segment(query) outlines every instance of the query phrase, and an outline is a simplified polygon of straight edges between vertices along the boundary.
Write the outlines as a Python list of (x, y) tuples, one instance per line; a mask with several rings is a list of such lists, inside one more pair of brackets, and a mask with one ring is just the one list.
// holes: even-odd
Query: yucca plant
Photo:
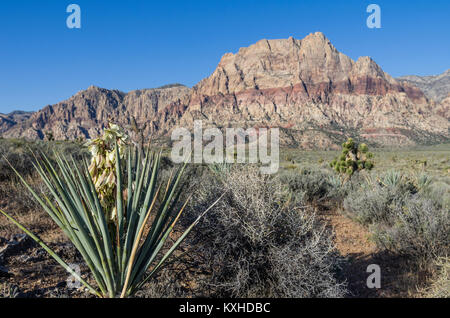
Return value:
[(418, 175), (416, 175), (415, 182), (416, 185), (419, 190), (423, 191), (429, 189), (429, 188), (433, 181), (433, 178), (427, 174), (426, 173), (422, 173)]
[[(42, 153), (42, 160), (36, 160), (34, 166), (50, 192), (54, 200), (46, 196), (42, 198), (30, 187), (22, 176), (13, 168), (20, 179), (48, 214), (64, 232), (80, 253), (88, 266), (97, 286), (90, 284), (79, 275), (41, 240), (4, 211), (0, 211), (39, 244), (61, 265), (92, 293), (99, 297), (127, 297), (132, 295), (158, 271), (200, 219), (212, 206), (201, 214), (199, 218), (184, 231), (168, 250), (163, 249), (175, 225), (186, 205), (187, 201), (181, 206), (179, 185), (185, 166), (181, 166), (172, 174), (164, 185), (159, 182), (159, 175), (161, 154), (147, 150), (145, 154), (136, 147), (126, 147), (121, 136), (114, 129), (102, 138), (109, 141), (102, 144), (104, 151), (101, 156), (93, 157), (90, 166), (85, 159), (80, 165), (71, 158), (62, 157), (55, 152), (55, 165)], [(107, 175), (102, 177), (97, 175), (101, 166), (107, 170)], [(107, 186), (97, 178), (110, 178)], [(110, 169), (112, 161), (115, 169)]]
[(403, 174), (402, 176), (401, 172), (394, 170), (389, 170), (384, 176), (381, 182), (384, 186), (393, 187), (398, 186), (403, 179)]

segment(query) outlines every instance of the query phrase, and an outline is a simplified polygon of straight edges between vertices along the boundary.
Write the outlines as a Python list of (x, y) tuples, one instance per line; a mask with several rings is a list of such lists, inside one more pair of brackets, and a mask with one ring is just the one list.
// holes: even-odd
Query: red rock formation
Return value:
[(313, 33), (302, 39), (262, 40), (247, 48), (241, 48), (237, 54), (228, 53), (224, 55), (212, 75), (200, 82), (192, 89), (181, 86), (159, 89), (134, 91), (127, 94), (92, 87), (59, 104), (47, 107), (33, 115), (29, 120), (8, 129), (3, 136), (41, 137), (45, 131), (51, 131), (57, 139), (74, 138), (80, 136), (93, 137), (103, 128), (110, 117), (126, 126), (132, 116), (139, 125), (146, 124), (146, 134), (167, 135), (176, 127), (182, 126), (192, 128), (194, 119), (203, 119), (204, 126), (275, 127), (282, 128), (282, 143), (305, 147), (330, 148), (349, 135), (364, 139), (371, 143), (398, 145), (449, 140), (448, 104), (443, 103), (442, 110), (427, 99), (420, 89), (405, 82), (399, 82), (387, 74), (370, 57), (361, 57), (356, 62), (338, 51), (322, 33)]

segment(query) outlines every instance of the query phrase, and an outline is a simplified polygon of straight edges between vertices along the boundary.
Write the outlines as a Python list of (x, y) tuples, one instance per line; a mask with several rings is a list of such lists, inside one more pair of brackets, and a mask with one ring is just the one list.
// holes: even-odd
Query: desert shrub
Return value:
[(450, 177), (442, 177), (440, 178), (436, 178), (422, 191), (427, 194), (429, 198), (435, 202), (450, 211)]
[(0, 139), (0, 181), (15, 179), (16, 175), (8, 163), (8, 161), (24, 176), (28, 176), (33, 174), (34, 170), (32, 162), (34, 161), (33, 153), (37, 154), (44, 153), (54, 164), (55, 155), (55, 151), (65, 156), (72, 156), (76, 161), (81, 160), (82, 157), (88, 155), (87, 149), (81, 144), (75, 142), (65, 141), (28, 141), (21, 139)]
[(450, 216), (445, 193), (427, 177), (423, 177), (419, 180), (414, 181), (414, 177), (408, 177), (394, 171), (389, 171), (380, 177), (375, 182), (370, 180), (361, 184), (348, 193), (343, 205), (346, 212), (363, 224), (371, 227), (373, 238), (379, 247), (383, 248), (396, 253), (408, 256), (420, 263), (428, 263), (437, 257), (448, 255), (449, 251)]
[(33, 170), (32, 163), (32, 156), (27, 150), (25, 146), (25, 142), (15, 141), (11, 140), (11, 141), (3, 139), (4, 140), (0, 140), (0, 181), (8, 180), (15, 176), (14, 171), (9, 167), (8, 161), (10, 162), (21, 171), (24, 175), (31, 174)]
[(436, 260), (435, 265), (437, 267), (437, 271), (431, 281), (431, 285), (425, 292), (425, 296), (431, 298), (450, 298), (450, 257), (443, 257)]
[(289, 189), (292, 193), (299, 201), (304, 200), (307, 202), (322, 202), (326, 200), (330, 200), (337, 199), (341, 194), (341, 188), (342, 184), (341, 179), (331, 174), (328, 170), (307, 167), (300, 170), (300, 172), (286, 172), (282, 173), (280, 178), (283, 183), (287, 185)]
[(377, 181), (370, 179), (367, 181), (358, 180), (358, 182), (352, 186), (344, 200), (343, 204), (345, 211), (362, 224), (367, 225), (380, 222), (390, 224), (394, 221), (396, 209), (404, 204), (410, 194), (417, 192), (417, 189), (408, 180), (403, 178), (401, 174), (394, 171), (390, 171), (385, 174)]
[(349, 194), (344, 200), (344, 210), (347, 212), (359, 222), (365, 225), (371, 224), (377, 222), (391, 223), (393, 211), (398, 205), (401, 205), (405, 199), (406, 193), (397, 187), (385, 187), (378, 185), (370, 186), (366, 184), (363, 184), (360, 189)]
[(195, 284), (201, 286), (202, 296), (225, 297), (342, 297), (345, 293), (345, 287), (337, 281), (334, 275), (338, 262), (331, 234), (315, 217), (311, 211), (298, 205), (295, 200), (289, 200), (289, 192), (277, 178), (260, 174), (255, 166), (234, 167), (228, 172), (220, 177), (211, 173), (203, 178), (183, 221), (189, 223), (207, 206), (223, 193), (226, 194), (213, 209), (207, 213), (188, 239), (188, 245), (192, 247), (191, 253), (197, 254), (202, 260), (199, 266), (209, 274), (202, 277), (196, 276)]
[(443, 208), (438, 204), (421, 193), (407, 197), (403, 205), (396, 206), (392, 218), (394, 222), (392, 226), (386, 227), (381, 227), (375, 231), (374, 238), (377, 244), (391, 251), (413, 257), (415, 259), (426, 264), (431, 260), (437, 257), (449, 255), (450, 249), (450, 215), (448, 210)]
[[(7, 200), (10, 204), (14, 204), (15, 210), (22, 212), (36, 211), (37, 209), (41, 210), (41, 206), (38, 202), (22, 183), (20, 183), (15, 180), (7, 180), (0, 183), (0, 200)], [(46, 196), (50, 197), (50, 193), (38, 175), (34, 173), (26, 178), (28, 183), (33, 189), (37, 193), (46, 195)]]

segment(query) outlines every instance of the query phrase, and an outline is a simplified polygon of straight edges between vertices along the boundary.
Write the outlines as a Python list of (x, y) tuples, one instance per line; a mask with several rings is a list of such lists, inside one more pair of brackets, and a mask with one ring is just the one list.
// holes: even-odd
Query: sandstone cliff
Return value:
[(247, 48), (243, 48), (236, 54), (225, 54), (213, 74), (193, 88), (190, 104), (182, 120), (182, 125), (190, 125), (193, 119), (201, 118), (212, 125), (263, 126), (274, 126), (286, 128), (284, 141), (306, 147), (329, 147), (343, 139), (343, 135), (354, 135), (376, 144), (406, 145), (421, 142), (446, 140), (449, 135), (449, 120), (436, 114), (435, 107), (417, 87), (397, 81), (387, 74), (369, 57), (362, 57), (355, 62), (338, 51), (322, 33), (314, 33), (301, 40), (290, 38), (286, 40), (263, 40)]
[(376, 145), (407, 145), (421, 143), (449, 141), (448, 100), (443, 100), (441, 104), (429, 100), (419, 88), (404, 81), (399, 81), (386, 74), (370, 57), (362, 57), (355, 61), (339, 52), (322, 33), (318, 32), (299, 40), (293, 38), (277, 40), (262, 40), (246, 48), (241, 48), (236, 54), (228, 53), (223, 56), (214, 72), (191, 89), (183, 86), (171, 86), (159, 89), (141, 90), (126, 93), (92, 87), (59, 104), (46, 107), (27, 120), (13, 125), (3, 131), (3, 137), (43, 138), (46, 131), (51, 131), (56, 139), (83, 137), (88, 138), (96, 136), (111, 118), (125, 126), (141, 127), (147, 135), (168, 136), (174, 127), (182, 126), (192, 128), (194, 119), (202, 119), (205, 126), (228, 127), (280, 127), (282, 131), (282, 142), (287, 145), (308, 148), (333, 148), (349, 135)]
[(132, 91), (127, 94), (116, 90), (110, 90), (92, 86), (86, 90), (79, 92), (67, 100), (55, 105), (50, 105), (35, 113), (27, 120), (20, 122), (3, 132), (3, 137), (23, 137), (31, 139), (43, 139), (46, 132), (51, 132), (55, 139), (91, 138), (97, 136), (107, 125), (108, 121), (116, 121), (123, 125), (130, 125), (133, 117), (140, 123), (154, 121), (155, 114), (164, 109), (170, 104), (186, 98), (190, 89), (183, 86), (178, 86), (159, 89), (148, 89)]

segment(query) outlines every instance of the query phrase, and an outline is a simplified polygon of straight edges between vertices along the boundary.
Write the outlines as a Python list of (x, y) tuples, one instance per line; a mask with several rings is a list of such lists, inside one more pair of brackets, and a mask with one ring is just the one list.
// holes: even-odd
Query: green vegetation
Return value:
[[(411, 174), (423, 171), (432, 176), (450, 176), (450, 144), (440, 144), (442, 145), (424, 146), (418, 146), (406, 148), (380, 148), (372, 149), (374, 166), (371, 171), (378, 173), (382, 173), (389, 170), (395, 170)], [(325, 165), (320, 162), (331, 162), (337, 157), (341, 155), (342, 151), (334, 150), (325, 151), (323, 150), (302, 150), (291, 148), (284, 148), (280, 150), (281, 168), (294, 164), (298, 171), (303, 167), (314, 166), (329, 168), (329, 164)], [(426, 167), (422, 162), (427, 162)]]
[(33, 166), (33, 153), (44, 153), (52, 163), (56, 163), (55, 154), (57, 153), (63, 156), (73, 157), (75, 161), (79, 161), (84, 157), (89, 156), (88, 150), (83, 143), (70, 141), (28, 141), (21, 139), (0, 139), (0, 182), (3, 181), (16, 179), (17, 176), (11, 167), (8, 162), (12, 163), (15, 169), (20, 172), (22, 176), (30, 176), (34, 174), (35, 170)]
[(288, 171), (282, 171), (280, 174), (282, 182), (287, 185), (292, 194), (296, 199), (310, 203), (324, 203), (336, 200), (341, 195), (340, 191), (341, 187), (341, 179), (332, 174), (327, 170), (314, 167), (306, 167), (297, 172), (291, 173)]
[[(33, 164), (39, 175), (53, 197), (53, 201), (47, 197), (41, 198), (19, 173), (13, 168), (25, 186), (53, 220), (64, 232), (82, 256), (97, 284), (98, 289), (86, 281), (41, 240), (4, 211), (0, 210), (3, 214), (31, 237), (93, 294), (100, 297), (126, 297), (132, 295), (150, 278), (158, 271), (200, 219), (201, 215), (188, 227), (172, 245), (170, 249), (158, 257), (187, 203), (181, 206), (179, 202), (180, 190), (178, 186), (185, 167), (180, 167), (168, 180), (166, 185), (159, 183), (160, 155), (148, 151), (143, 158), (139, 149), (126, 149), (123, 136), (117, 127), (111, 127), (102, 138), (92, 142), (92, 160), (89, 171), (85, 160), (81, 166), (74, 159), (55, 154), (56, 166), (44, 155)], [(115, 181), (105, 188), (102, 182), (106, 177)], [(146, 275), (148, 268), (151, 272)]]
[(369, 149), (367, 145), (363, 143), (359, 144), (355, 143), (353, 139), (349, 137), (349, 139), (341, 145), (343, 149), (341, 155), (333, 160), (330, 165), (335, 171), (342, 174), (346, 174), (352, 176), (356, 171), (367, 170), (371, 170), (374, 165), (372, 160), (373, 154), (368, 151)]
[[(356, 257), (343, 255), (332, 230), (337, 228), (326, 220), (331, 214), (345, 220), (345, 231), (364, 230), (364, 236), (376, 251), (370, 251), (374, 263), (381, 265), (392, 284), (402, 284), (400, 277), (417, 276), (417, 280), (403, 288), (410, 294), (431, 297), (448, 297), (449, 284), (450, 200), (450, 146), (446, 145), (400, 149), (371, 149), (373, 157), (365, 146), (347, 140), (340, 151), (301, 151), (297, 149), (281, 149), (281, 165), (278, 175), (264, 176), (253, 165), (191, 165), (176, 167), (162, 154), (128, 146), (126, 139), (114, 126), (104, 137), (87, 145), (77, 142), (0, 140), (0, 202), (4, 210), (40, 238), (27, 231), (65, 267), (71, 260), (57, 248), (62, 236), (51, 238), (58, 229), (48, 224), (58, 224), (78, 252), (80, 261), (86, 260), (81, 277), (93, 295), (105, 297), (130, 296), (147, 297), (342, 297), (356, 293), (350, 279), (355, 272), (345, 270), (354, 261), (357, 268), (363, 268)], [(21, 297), (28, 293), (26, 286), (36, 286), (36, 281), (30, 282), (14, 278), (9, 281), (0, 279), (6, 286), (0, 297)], [(17, 233), (5, 218), (0, 218), (0, 238)], [(401, 273), (392, 273), (393, 263), (400, 265)], [(19, 172), (23, 179), (9, 166), (8, 161)], [(4, 265), (19, 266), (16, 262)], [(335, 170), (339, 161), (339, 175)], [(41, 154), (34, 158), (32, 152)], [(329, 164), (337, 156), (336, 163)]]
[[(436, 194), (429, 177), (421, 176), (417, 177), (404, 175), (397, 171), (390, 171), (375, 180), (371, 178), (358, 182), (347, 195), (343, 202), (343, 207), (347, 213), (361, 223), (370, 227), (373, 233), (373, 238), (380, 247), (396, 253), (409, 256), (421, 263), (428, 264), (438, 257), (447, 256), (450, 251), (449, 245), (450, 239), (450, 207), (449, 203), (450, 193), (450, 177), (447, 181), (447, 192)], [(429, 180), (424, 183), (424, 179)]]
[[(450, 145), (436, 145), (438, 146), (417, 147), (406, 149), (377, 149), (371, 159), (375, 164), (372, 170), (357, 174), (345, 183), (333, 179), (332, 169), (320, 163), (336, 156), (336, 151), (297, 151), (290, 149), (284, 149), (282, 158), (289, 158), (288, 162), (282, 163), (281, 177), (295, 194), (311, 202), (323, 206), (328, 209), (330, 204), (347, 216), (365, 226), (370, 234), (370, 238), (380, 250), (395, 256), (401, 257), (407, 261), (412, 272), (425, 271), (432, 276), (434, 295), (446, 295), (443, 289), (448, 288), (448, 262), (450, 235)], [(344, 146), (339, 171), (344, 171), (341, 167), (347, 159), (348, 152), (355, 151), (355, 145), (347, 142)], [(336, 168), (337, 160), (330, 167)], [(441, 261), (447, 257), (447, 263)], [(291, 167), (295, 161), (295, 168)], [(435, 268), (442, 268), (438, 272)], [(358, 147), (361, 152), (365, 150)]]

